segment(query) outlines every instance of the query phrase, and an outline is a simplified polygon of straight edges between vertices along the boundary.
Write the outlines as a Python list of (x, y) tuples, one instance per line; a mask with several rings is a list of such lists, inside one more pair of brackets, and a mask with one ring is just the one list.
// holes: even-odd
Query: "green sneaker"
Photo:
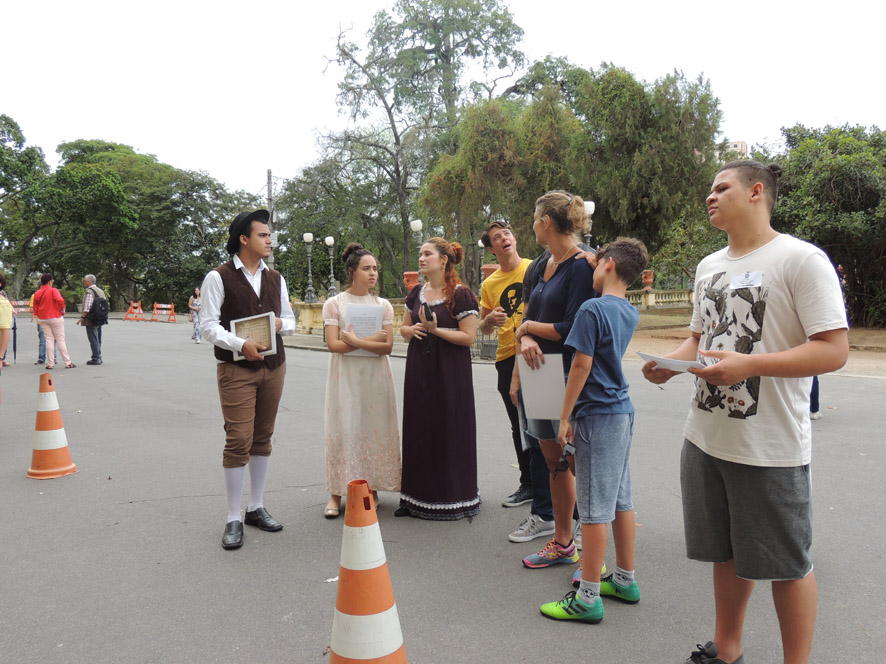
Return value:
[(593, 605), (588, 606), (579, 599), (575, 591), (571, 591), (560, 601), (543, 604), (540, 608), (541, 613), (546, 617), (556, 620), (572, 620), (595, 624), (601, 623), (604, 615), (604, 605), (599, 597)]
[(631, 604), (637, 603), (640, 599), (640, 593), (638, 585), (636, 581), (632, 581), (630, 586), (622, 586), (615, 582), (613, 578), (613, 573), (601, 579), (600, 594), (604, 596), (612, 597)]

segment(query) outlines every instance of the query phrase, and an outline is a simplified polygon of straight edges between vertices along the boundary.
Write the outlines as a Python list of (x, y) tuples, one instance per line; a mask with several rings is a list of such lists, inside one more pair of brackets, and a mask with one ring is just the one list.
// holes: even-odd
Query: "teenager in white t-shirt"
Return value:
[[(714, 564), (715, 638), (685, 661), (703, 664), (742, 663), (742, 632), (745, 610), (756, 580), (770, 580), (787, 663), (809, 662), (817, 601), (817, 588), (810, 555), (811, 526), (809, 466), (811, 455), (809, 394), (812, 376), (841, 368), (848, 358), (848, 327), (839, 281), (827, 256), (813, 245), (775, 231), (770, 224), (781, 167), (737, 160), (721, 167), (706, 201), (711, 225), (726, 232), (729, 246), (705, 258), (697, 267), (691, 336), (667, 358), (702, 361), (707, 367), (696, 371), (696, 387), (685, 427), (681, 474), (687, 556)], [(676, 374), (649, 362), (642, 367), (645, 378), (660, 385)]]

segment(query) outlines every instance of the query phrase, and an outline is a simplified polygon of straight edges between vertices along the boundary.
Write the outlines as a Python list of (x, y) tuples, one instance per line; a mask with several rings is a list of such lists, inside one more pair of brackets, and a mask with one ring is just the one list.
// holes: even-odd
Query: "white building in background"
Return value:
[(724, 152), (733, 152), (738, 153), (739, 157), (745, 159), (749, 158), (749, 151), (747, 142), (743, 141), (726, 142)]

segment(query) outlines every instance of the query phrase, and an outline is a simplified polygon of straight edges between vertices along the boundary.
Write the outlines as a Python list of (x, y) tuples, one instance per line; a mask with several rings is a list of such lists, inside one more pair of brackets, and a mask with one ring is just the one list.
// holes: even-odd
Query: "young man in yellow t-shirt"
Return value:
[(482, 237), (483, 244), (497, 259), (500, 267), (482, 282), (481, 293), (479, 331), (484, 334), (490, 334), (497, 329), (498, 341), (495, 364), (498, 376), (498, 389), (506, 408), (511, 425), (511, 433), (520, 471), (520, 487), (501, 503), (506, 507), (514, 507), (532, 501), (532, 486), (528, 456), (522, 445), (518, 412), (509, 395), (510, 384), (515, 360), (515, 330), (522, 323), (523, 303), (522, 291), (525, 272), (531, 261), (520, 257), (517, 251), (517, 243), (509, 223), (504, 221), (493, 221), (486, 229)]

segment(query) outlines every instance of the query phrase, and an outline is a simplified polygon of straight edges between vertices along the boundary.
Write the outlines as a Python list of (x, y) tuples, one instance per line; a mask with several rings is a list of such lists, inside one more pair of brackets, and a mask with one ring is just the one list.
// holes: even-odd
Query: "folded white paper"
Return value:
[(686, 372), (689, 368), (702, 369), (706, 366), (697, 361), (688, 361), (665, 358), (648, 354), (638, 351), (635, 352), (646, 362), (652, 361), (656, 363), (657, 368), (667, 369), (676, 372)]

